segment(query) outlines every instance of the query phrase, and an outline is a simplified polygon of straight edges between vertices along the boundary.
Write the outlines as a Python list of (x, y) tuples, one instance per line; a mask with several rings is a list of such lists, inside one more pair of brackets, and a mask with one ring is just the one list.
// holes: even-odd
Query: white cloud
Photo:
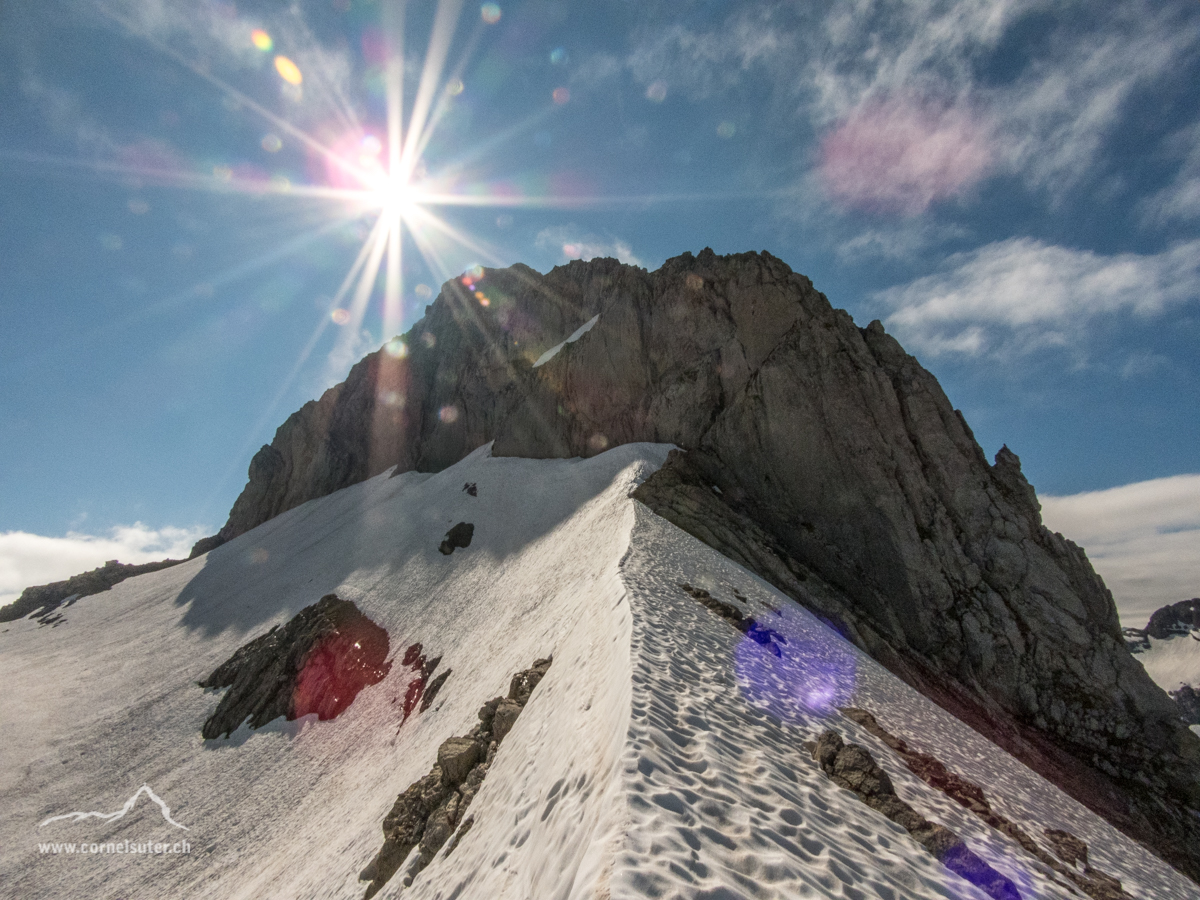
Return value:
[(819, 170), (826, 193), (847, 206), (916, 215), (937, 201), (962, 193), (984, 177), (992, 164), (994, 139), (989, 126), (962, 105), (950, 106), (905, 98), (895, 98), (885, 101), (871, 101), (862, 105), (821, 141)]
[(1110, 6), (1091, 32), (1081, 35), (1064, 30), (1051, 42), (1052, 54), (1036, 61), (1013, 85), (980, 92), (1000, 113), (1004, 135), (1000, 145), (1008, 157), (1010, 169), (1032, 183), (1058, 193), (1081, 178), (1101, 156), (1104, 142), (1115, 132), (1132, 98), (1178, 67), (1197, 42), (1196, 26), (1179, 23), (1177, 11), (1169, 8), (1151, 9), (1145, 2)]
[[(972, 106), (988, 110), (994, 122), (996, 164), (1039, 187), (1059, 193), (1092, 169), (1108, 137), (1117, 127), (1132, 97), (1175, 69), (1197, 42), (1197, 33), (1176, 8), (1137, 3), (1086, 9), (1034, 0), (972, 3), (955, 0), (863, 0), (852, 10), (843, 5), (824, 19), (824, 45), (810, 57), (806, 75), (811, 81), (817, 122), (843, 121), (865, 103), (905, 95), (922, 95), (963, 109)], [(1028, 14), (1051, 9), (1060, 14), (1044, 44), (1045, 49), (1009, 82), (990, 85), (977, 77), (978, 63), (997, 48), (1010, 26)]]
[(1200, 297), (1200, 240), (1183, 243), (1155, 255), (1120, 254), (1108, 256), (1046, 244), (1025, 237), (996, 243), (948, 258), (944, 271), (877, 293), (874, 299), (892, 310), (885, 321), (903, 343), (933, 355), (953, 354), (1013, 356), (1050, 346), (1077, 345), (1089, 320), (1121, 313), (1150, 317)]
[(587, 261), (598, 257), (610, 257), (632, 266), (643, 266), (642, 261), (633, 254), (630, 244), (622, 239), (610, 237), (604, 238), (588, 233), (581, 233), (572, 225), (545, 228), (535, 237), (535, 246), (539, 249), (554, 254), (563, 260), (580, 259)]
[(1085, 548), (1092, 563), (1114, 595), (1123, 626), (1143, 628), (1152, 612), (1164, 605), (1200, 596), (1200, 474), (1186, 474), (1136, 483), (1110, 489), (1060, 497), (1040, 496), (1045, 524)]
[(25, 587), (59, 581), (103, 565), (106, 561), (115, 559), (127, 564), (151, 562), (167, 558), (185, 559), (195, 542), (208, 533), (202, 527), (151, 529), (139, 522), (129, 526), (115, 526), (106, 537), (70, 532), (64, 537), (52, 537), (17, 531), (0, 533), (0, 605), (13, 602)]

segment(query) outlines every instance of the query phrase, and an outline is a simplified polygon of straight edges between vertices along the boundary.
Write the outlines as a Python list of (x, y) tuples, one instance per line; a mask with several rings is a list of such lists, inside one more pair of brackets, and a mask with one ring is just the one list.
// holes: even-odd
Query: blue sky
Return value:
[[(636, 2), (409, 3), (384, 0), (314, 0), (305, 4), (98, 0), (51, 0), (0, 6), (0, 299), (7, 314), (0, 345), (4, 385), (0, 424), (0, 599), (29, 581), (70, 574), (92, 558), (155, 558), (219, 527), (244, 482), (249, 458), (291, 411), (343, 377), (352, 362), (413, 322), (442, 282), (471, 266), (527, 263), (543, 272), (573, 256), (611, 255), (651, 269), (680, 252), (768, 250), (804, 274), (862, 325), (877, 317), (938, 377), (989, 455), (1007, 442), (1042, 495), (1100, 497), (1067, 522), (1128, 565), (1102, 572), (1125, 598), (1200, 594), (1200, 501), (1200, 6), (1191, 0), (1105, 5), (1033, 0), (794, 3)], [(356, 306), (357, 281), (338, 294), (387, 200), (388, 124), (389, 61), (399, 57), (404, 135), (426, 84), (431, 112), (406, 164), (413, 188), (399, 247), (400, 271), (389, 293), (386, 259)]]

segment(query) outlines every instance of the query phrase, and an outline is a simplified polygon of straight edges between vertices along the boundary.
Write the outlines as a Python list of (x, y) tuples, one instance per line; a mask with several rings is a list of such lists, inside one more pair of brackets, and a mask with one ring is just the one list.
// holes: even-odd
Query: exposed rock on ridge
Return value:
[(857, 744), (845, 744), (837, 731), (826, 730), (813, 745), (812, 754), (824, 772), (838, 785), (852, 792), (867, 805), (904, 827), (911, 837), (948, 868), (996, 900), (1022, 900), (1022, 896), (1012, 882), (994, 870), (968, 848), (958, 835), (941, 825), (927, 820), (898, 798), (889, 777), (866, 749)]
[[(1182, 725), (1174, 704), (1127, 653), (1111, 596), (1079, 547), (1042, 527), (1036, 495), (1007, 447), (990, 463), (934, 378), (875, 322), (861, 330), (803, 277), (766, 253), (718, 257), (708, 250), (671, 259), (653, 274), (606, 259), (572, 263), (542, 276), (524, 266), (488, 271), (472, 285), (490, 300), (486, 308), (458, 281), (451, 281), (406, 337), (407, 358), (374, 353), (355, 366), (347, 380), (290, 417), (250, 464), (250, 480), (216, 541), (231, 539), (286, 509), (388, 469), (437, 471), (491, 440), (494, 454), (533, 457), (588, 456), (630, 441), (669, 442), (683, 449), (636, 494), (654, 510), (742, 563), (833, 623), (885, 665), (1199, 879), (1200, 824), (1185, 808), (1200, 809), (1200, 741)], [(595, 327), (535, 370), (532, 361), (596, 315)]]
[(0, 608), (0, 622), (12, 621), (30, 615), (45, 624), (57, 624), (60, 617), (53, 614), (64, 603), (69, 606), (79, 599), (106, 591), (128, 578), (164, 569), (178, 564), (184, 560), (167, 559), (143, 564), (123, 564), (115, 560), (106, 562), (103, 566), (58, 582), (26, 588), (15, 602)]

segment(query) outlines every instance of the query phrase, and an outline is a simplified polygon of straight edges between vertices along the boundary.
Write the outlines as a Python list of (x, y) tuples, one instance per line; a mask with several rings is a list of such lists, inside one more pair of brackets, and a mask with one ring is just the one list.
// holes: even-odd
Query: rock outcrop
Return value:
[(360, 874), (360, 880), (369, 881), (364, 897), (369, 900), (389, 881), (415, 849), (416, 853), (407, 871), (408, 882), (427, 866), (448, 842), (445, 855), (450, 854), (472, 826), (474, 819), (466, 813), (485, 778), (501, 744), (552, 663), (551, 658), (536, 660), (530, 668), (513, 675), (507, 696), (490, 699), (478, 712), (479, 723), (465, 736), (447, 738), (438, 748), (436, 763), (428, 774), (414, 782), (400, 794), (382, 824), (384, 839), (382, 848)]
[(911, 837), (950, 870), (962, 877), (996, 900), (1021, 900), (1021, 895), (1011, 881), (998, 873), (969, 849), (958, 835), (941, 825), (927, 820), (897, 796), (890, 778), (866, 749), (857, 744), (845, 744), (837, 732), (827, 729), (813, 745), (812, 754), (824, 772), (838, 785), (854, 793), (861, 801), (903, 827)]
[(455, 549), (470, 547), (474, 532), (474, 525), (466, 522), (459, 522), (448, 531), (439, 545), (439, 552), (445, 555), (451, 555)]
[[(290, 417), (251, 463), (249, 481), (215, 542), (225, 541), (298, 504), (397, 466), (398, 470), (438, 471), (490, 440), (496, 456), (586, 457), (627, 441), (667, 442), (682, 449), (636, 493), (655, 511), (737, 560), (822, 616), (893, 671), (1199, 880), (1200, 871), (1200, 779), (1200, 740), (1180, 722), (1177, 708), (1125, 649), (1112, 597), (1079, 547), (1042, 526), (1036, 494), (1007, 447), (989, 464), (967, 425), (931, 375), (874, 321), (863, 329), (777, 258), (753, 253), (719, 257), (708, 250), (671, 259), (653, 274), (609, 259), (570, 263), (543, 276), (524, 266), (485, 271), (483, 278), (451, 281), (405, 338), (406, 354), (373, 353), (353, 368), (347, 380)], [(593, 327), (536, 368), (540, 355), (595, 318)]]
[(840, 710), (842, 714), (878, 738), (900, 757), (908, 769), (932, 787), (944, 793), (992, 827), (1010, 838), (1057, 876), (1058, 883), (1068, 882), (1081, 890), (1094, 900), (1131, 900), (1117, 879), (1091, 866), (1088, 862), (1087, 844), (1068, 832), (1057, 829), (1042, 830), (1054, 854), (1045, 850), (1022, 828), (993, 809), (981, 787), (949, 769), (933, 755), (913, 749), (903, 740), (886, 731), (868, 710), (848, 707)]
[(277, 626), (239, 648), (234, 655), (198, 684), (203, 688), (230, 688), (201, 729), (204, 739), (230, 735), (246, 719), (255, 729), (282, 715), (289, 721), (315, 712), (321, 720), (335, 718), (351, 704), (362, 688), (380, 682), (390, 669), (388, 633), (360, 612), (354, 603), (330, 594), (302, 610), (282, 627)]
[(128, 578), (156, 571), (179, 564), (182, 560), (167, 559), (143, 564), (123, 564), (115, 560), (108, 561), (103, 566), (58, 582), (25, 588), (17, 601), (0, 608), (0, 622), (12, 621), (30, 615), (44, 624), (57, 624), (61, 616), (55, 612), (64, 604), (70, 606), (79, 599), (106, 591)]

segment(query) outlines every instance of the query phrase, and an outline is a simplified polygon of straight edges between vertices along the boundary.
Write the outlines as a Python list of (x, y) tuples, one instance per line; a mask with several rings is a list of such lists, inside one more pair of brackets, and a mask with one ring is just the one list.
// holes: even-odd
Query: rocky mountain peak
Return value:
[[(1179, 721), (1177, 708), (1125, 649), (1113, 599), (1079, 547), (1042, 526), (1036, 494), (1007, 446), (989, 464), (970, 429), (931, 374), (875, 321), (863, 329), (785, 263), (765, 252), (719, 256), (709, 250), (673, 258), (653, 273), (608, 259), (572, 262), (543, 275), (521, 264), (450, 281), (404, 338), (405, 355), (377, 351), (354, 366), (346, 380), (292, 415), (251, 461), (248, 482), (220, 533), (196, 548), (209, 550), (288, 509), (389, 469), (439, 471), (491, 440), (495, 456), (590, 457), (619, 444), (640, 441), (670, 443), (681, 449), (636, 495), (652, 509), (752, 570), (827, 620), (903, 678), (1195, 877), (1200, 877), (1200, 827), (1187, 809), (1200, 809), (1200, 740)], [(593, 318), (596, 324), (571, 343), (563, 342)]]

